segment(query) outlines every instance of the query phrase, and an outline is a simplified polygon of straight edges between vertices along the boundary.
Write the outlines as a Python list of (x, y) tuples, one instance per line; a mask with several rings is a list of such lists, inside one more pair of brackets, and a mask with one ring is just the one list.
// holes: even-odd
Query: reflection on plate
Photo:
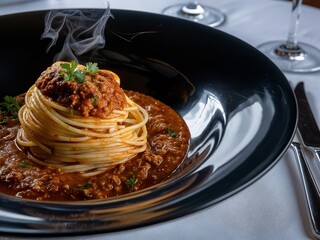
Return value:
[[(0, 195), (0, 232), (19, 234), (78, 234), (116, 231), (140, 227), (161, 222), (180, 217), (205, 208), (225, 199), (249, 185), (263, 175), (279, 160), (286, 150), (293, 136), (296, 125), (296, 106), (293, 94), (287, 80), (274, 64), (251, 46), (232, 36), (206, 26), (162, 15), (122, 10), (111, 10), (115, 18), (108, 21), (106, 31), (106, 47), (100, 51), (99, 65), (117, 73), (122, 80), (122, 86), (126, 89), (136, 90), (150, 95), (162, 101), (177, 110), (185, 120), (191, 132), (190, 150), (187, 158), (170, 180), (156, 186), (128, 195), (97, 201), (75, 202), (40, 202), (26, 200)], [(3, 43), (0, 48), (0, 65), (2, 78), (0, 84), (0, 97), (17, 94), (26, 90), (36, 79), (40, 71), (52, 63), (55, 50), (45, 52), (48, 42), (40, 39), (45, 11), (2, 16), (0, 22)], [(122, 37), (138, 32), (147, 32), (131, 38)], [(83, 60), (89, 60), (90, 56), (83, 56)]]

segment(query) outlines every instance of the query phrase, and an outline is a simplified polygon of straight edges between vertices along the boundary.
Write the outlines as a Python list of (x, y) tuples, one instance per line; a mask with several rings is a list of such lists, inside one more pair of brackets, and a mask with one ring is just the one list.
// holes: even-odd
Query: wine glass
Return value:
[(214, 27), (215, 27), (221, 24), (225, 21), (225, 15), (219, 10), (215, 8), (201, 4), (196, 1), (192, 1), (190, 2), (182, 3), (171, 5), (165, 8), (162, 12), (164, 14), (173, 16), (189, 20)]
[(273, 61), (282, 71), (291, 72), (312, 72), (320, 70), (320, 50), (315, 47), (308, 44), (302, 42), (298, 42), (297, 37), (297, 33), (299, 22), (300, 12), (302, 0), (292, 0), (292, 7), (290, 23), (289, 28), (289, 33), (286, 41), (274, 41), (266, 42), (256, 47)]

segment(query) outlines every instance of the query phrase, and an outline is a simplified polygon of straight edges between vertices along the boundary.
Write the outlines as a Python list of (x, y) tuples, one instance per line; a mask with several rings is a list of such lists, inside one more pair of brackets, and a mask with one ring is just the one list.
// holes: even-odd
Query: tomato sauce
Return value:
[(188, 150), (189, 145), (190, 135), (188, 128), (181, 116), (168, 106), (153, 98), (137, 92), (131, 91), (125, 91), (128, 97), (147, 110), (149, 117), (147, 124), (148, 136), (148, 145), (147, 150), (128, 161), (102, 174), (91, 177), (85, 177), (78, 173), (65, 173), (60, 169), (46, 168), (38, 165), (32, 162), (24, 151), (18, 148), (15, 142), (15, 137), (20, 126), (18, 121), (12, 119), (8, 121), (0, 127), (0, 192), (22, 198), (39, 200), (60, 201), (68, 201), (102, 199), (117, 196), (140, 190), (154, 185), (167, 179), (172, 173), (182, 162)]

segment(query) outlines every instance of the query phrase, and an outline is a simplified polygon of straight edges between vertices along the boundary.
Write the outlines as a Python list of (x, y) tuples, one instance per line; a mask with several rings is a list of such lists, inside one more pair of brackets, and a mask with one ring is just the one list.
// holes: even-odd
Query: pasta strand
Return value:
[(139, 153), (145, 151), (147, 144), (147, 133), (146, 124), (148, 120), (148, 115), (145, 109), (136, 104), (126, 96), (127, 106), (122, 110), (114, 110), (106, 119), (102, 119), (93, 117), (83, 117), (79, 112), (71, 110), (45, 97), (34, 84), (25, 95), (25, 104), (20, 110), (18, 116), (21, 124), (21, 128), (17, 135), (17, 144), (27, 149), (30, 159), (39, 165), (56, 168), (60, 168), (66, 172), (82, 172), (84, 176), (92, 176), (100, 174), (117, 165), (125, 162), (131, 159)]

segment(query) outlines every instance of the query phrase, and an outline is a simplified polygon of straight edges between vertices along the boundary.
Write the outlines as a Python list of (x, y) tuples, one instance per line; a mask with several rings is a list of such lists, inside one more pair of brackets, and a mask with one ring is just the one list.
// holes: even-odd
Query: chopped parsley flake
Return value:
[(4, 118), (0, 120), (0, 125), (6, 125), (8, 122), (7, 118)]
[(86, 183), (87, 184), (77, 186), (76, 189), (83, 190), (85, 190), (91, 188), (93, 184), (90, 182)]
[(137, 181), (137, 180), (133, 174), (132, 177), (128, 179), (127, 179), (126, 183), (131, 189)]
[(170, 137), (177, 137), (178, 135), (175, 131), (171, 129), (167, 129), (167, 133), (168, 133)]
[(20, 164), (21, 167), (25, 168), (29, 166), (29, 163), (25, 161), (22, 161)]
[(97, 99), (94, 95), (93, 97), (92, 95), (91, 100), (94, 106), (98, 105), (97, 104)]

